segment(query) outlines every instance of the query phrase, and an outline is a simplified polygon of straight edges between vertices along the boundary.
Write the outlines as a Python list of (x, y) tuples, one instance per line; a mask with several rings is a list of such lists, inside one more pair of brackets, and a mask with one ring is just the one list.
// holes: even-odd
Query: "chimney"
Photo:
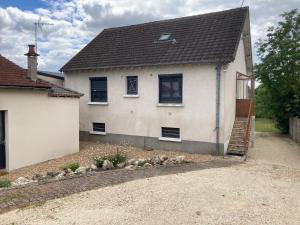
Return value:
[(28, 53), (24, 54), (27, 56), (27, 62), (28, 66), (27, 71), (27, 75), (31, 80), (36, 81), (37, 79), (37, 56), (39, 56), (35, 51), (35, 45), (27, 45), (29, 46), (29, 50)]

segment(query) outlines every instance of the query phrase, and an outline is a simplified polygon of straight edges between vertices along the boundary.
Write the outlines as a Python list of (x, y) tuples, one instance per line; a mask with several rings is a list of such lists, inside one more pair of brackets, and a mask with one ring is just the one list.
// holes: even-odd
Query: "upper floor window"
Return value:
[(127, 76), (127, 94), (130, 95), (137, 95), (138, 93), (138, 77), (136, 76)]
[(97, 77), (95, 78), (90, 78), (91, 90), (91, 102), (107, 102), (107, 78), (105, 77)]
[(173, 75), (159, 75), (159, 103), (182, 103), (182, 74), (175, 74)]

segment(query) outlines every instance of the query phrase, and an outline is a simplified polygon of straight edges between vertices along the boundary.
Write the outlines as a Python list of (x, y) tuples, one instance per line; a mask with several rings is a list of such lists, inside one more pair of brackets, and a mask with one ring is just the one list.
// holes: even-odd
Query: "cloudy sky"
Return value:
[[(25, 0), (0, 0), (0, 54), (12, 60), (18, 64), (24, 67), (26, 63), (26, 59), (24, 55), (27, 50), (27, 44), (34, 44), (34, 22), (37, 22), (40, 17), (42, 22), (53, 24), (54, 25), (44, 26), (38, 32), (39, 69), (48, 70), (57, 70), (64, 64), (94, 37), (105, 28), (145, 22), (163, 19), (173, 18), (204, 13), (211, 12), (240, 7), (242, 0), (158, 0)], [(244, 6), (249, 6), (251, 15), (251, 25), (253, 53), (255, 56), (255, 42), (260, 38), (264, 38), (267, 27), (278, 22), (279, 16), (282, 12), (299, 7), (299, 0), (244, 0)]]

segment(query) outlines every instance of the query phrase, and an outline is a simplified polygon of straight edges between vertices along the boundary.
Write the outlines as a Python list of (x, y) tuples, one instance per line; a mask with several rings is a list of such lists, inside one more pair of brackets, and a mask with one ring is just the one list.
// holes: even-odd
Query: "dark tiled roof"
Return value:
[(48, 82), (41, 79), (36, 79), (38, 80), (34, 81), (27, 77), (27, 70), (22, 68), (4, 57), (0, 55), (0, 88), (24, 88), (39, 89), (43, 89), (49, 92), (49, 96), (56, 97), (79, 97), (83, 95), (77, 92), (61, 87), (58, 86)]
[[(142, 24), (106, 29), (104, 30), (93, 40), (66, 64), (62, 68), (63, 71), (83, 69), (125, 67), (136, 66), (185, 63), (199, 63), (230, 62), (234, 60), (235, 54), (240, 38), (245, 20), (249, 10), (247, 7), (218, 12), (175, 19), (152, 22)], [(160, 36), (166, 32), (171, 33), (170, 41), (159, 41)], [(172, 42), (173, 38), (177, 41)]]
[(29, 78), (27, 76), (27, 70), (24, 69), (20, 67), (14, 63), (4, 57), (0, 55), (0, 86), (22, 87), (33, 88), (47, 88), (45, 89), (52, 87), (48, 84), (50, 83), (45, 82), (42, 80), (38, 79), (37, 81), (33, 81)]
[(38, 75), (42, 76), (49, 77), (57, 79), (64, 80), (64, 78), (63, 73), (48, 71), (43, 71), (39, 70), (38, 73)]
[(49, 96), (54, 97), (80, 97), (84, 95), (80, 93), (72, 90), (55, 85), (53, 85), (49, 93)]

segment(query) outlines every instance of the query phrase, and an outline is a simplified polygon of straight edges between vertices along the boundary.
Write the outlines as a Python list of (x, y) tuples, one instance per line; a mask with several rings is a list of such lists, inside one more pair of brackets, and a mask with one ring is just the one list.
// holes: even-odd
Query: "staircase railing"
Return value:
[(247, 125), (245, 129), (244, 128), (244, 132), (243, 139), (244, 143), (247, 147), (248, 149), (250, 135), (249, 135), (251, 123), (252, 115), (253, 108), (252, 110), (253, 101), (251, 99), (249, 106), (249, 108), (247, 120)]

